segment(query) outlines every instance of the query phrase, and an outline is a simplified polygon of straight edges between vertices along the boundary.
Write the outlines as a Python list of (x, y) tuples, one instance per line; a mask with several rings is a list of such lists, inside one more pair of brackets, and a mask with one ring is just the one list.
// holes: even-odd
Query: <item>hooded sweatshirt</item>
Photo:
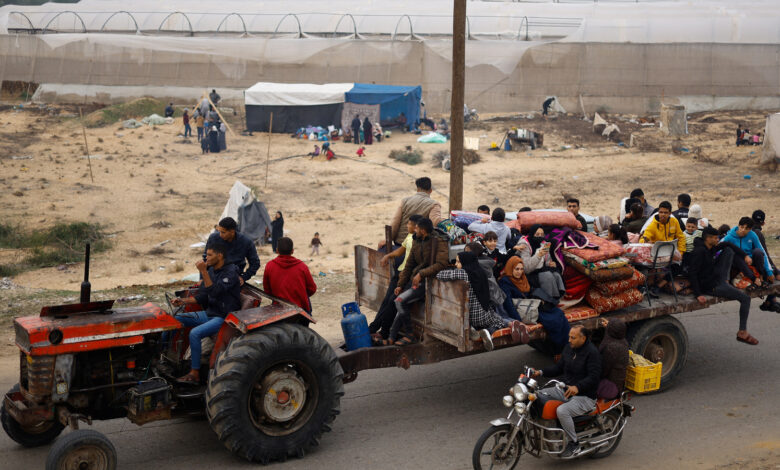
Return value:
[(758, 236), (753, 230), (749, 230), (745, 236), (740, 237), (737, 233), (739, 226), (734, 226), (721, 241), (732, 243), (748, 254), (748, 256), (752, 256), (753, 251), (757, 249), (764, 254), (764, 268), (766, 273), (770, 275), (773, 273), (768, 256), (762, 245)]
[(662, 224), (659, 219), (657, 214), (652, 217), (651, 221), (643, 233), (641, 241), (645, 241), (649, 243), (654, 243), (660, 241), (677, 241), (677, 248), (680, 253), (685, 253), (686, 249), (686, 239), (677, 219), (671, 215), (666, 224)]
[(307, 266), (300, 260), (290, 255), (280, 255), (266, 264), (263, 277), (263, 285), (265, 292), (272, 295), (288, 301), (297, 305), (310, 314), (312, 310), (309, 297), (316, 292), (317, 287)]
[(623, 320), (617, 319), (611, 319), (607, 326), (604, 338), (599, 346), (599, 350), (602, 360), (602, 373), (601, 377), (609, 380), (615, 384), (619, 391), (623, 389), (626, 376), (626, 372), (629, 362), (629, 347), (626, 339), (627, 325)]

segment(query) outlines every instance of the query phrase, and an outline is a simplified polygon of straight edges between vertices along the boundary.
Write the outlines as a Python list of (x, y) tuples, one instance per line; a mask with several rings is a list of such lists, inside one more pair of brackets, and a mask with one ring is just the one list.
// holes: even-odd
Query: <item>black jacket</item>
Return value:
[(718, 256), (724, 249), (730, 249), (735, 252), (735, 256), (745, 257), (747, 255), (740, 248), (728, 242), (722, 242), (708, 250), (701, 237), (694, 239), (694, 248), (688, 257), (688, 272), (692, 290), (695, 296), (699, 296), (707, 293), (711, 293), (713, 288), (717, 285), (718, 280), (715, 271), (715, 264)]
[(195, 298), (199, 305), (203, 307), (209, 317), (220, 317), (225, 318), (228, 313), (239, 310), (241, 305), (240, 297), (241, 287), (239, 280), (238, 267), (233, 264), (224, 264), (221, 269), (216, 270), (212, 267), (208, 268), (209, 277), (212, 281), (212, 285), (207, 288), (202, 280)]
[(762, 228), (758, 226), (754, 226), (752, 230), (756, 233), (763, 248), (766, 253), (770, 266), (775, 270), (777, 269), (775, 264), (772, 259), (767, 248), (766, 242), (763, 233)]
[[(233, 241), (229, 242), (224, 241), (220, 236), (219, 232), (213, 232), (209, 237), (206, 246), (207, 248), (213, 244), (221, 244), (227, 247), (227, 252), (225, 255), (225, 263), (236, 265), (241, 277), (246, 281), (253, 277), (257, 272), (261, 265), (259, 257), (254, 243), (247, 237), (241, 233), (237, 232)], [(206, 248), (203, 254), (203, 260), (206, 260)], [(248, 267), (245, 269), (248, 261)]]
[(587, 340), (583, 346), (577, 349), (573, 349), (570, 344), (566, 345), (562, 352), (560, 361), (556, 364), (541, 371), (545, 377), (563, 376), (562, 381), (567, 385), (577, 387), (579, 391), (578, 395), (596, 399), (596, 394), (601, 375), (602, 366), (599, 351), (591, 341)]

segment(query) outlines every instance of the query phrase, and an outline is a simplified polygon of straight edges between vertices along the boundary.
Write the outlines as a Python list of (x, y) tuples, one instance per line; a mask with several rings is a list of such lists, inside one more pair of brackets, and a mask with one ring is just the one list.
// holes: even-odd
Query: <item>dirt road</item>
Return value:
[[(780, 378), (777, 367), (780, 362), (780, 315), (759, 311), (755, 301), (749, 326), (762, 343), (754, 349), (733, 340), (737, 324), (736, 304), (722, 304), (706, 311), (682, 316), (691, 341), (688, 363), (675, 387), (662, 394), (634, 398), (638, 411), (628, 425), (624, 439), (614, 455), (603, 461), (582, 460), (576, 468), (591, 469), (633, 468), (708, 469), (780, 469), (780, 409), (776, 405), (780, 397)], [(545, 365), (548, 360), (525, 346), (409, 370), (391, 369), (361, 372), (357, 381), (347, 385), (341, 413), (331, 433), (325, 435), (320, 446), (304, 458), (271, 465), (282, 470), (316, 469), (469, 469), (472, 446), (490, 420), (506, 414), (500, 400), (523, 364)], [(144, 470), (153, 467), (177, 469), (250, 468), (246, 463), (233, 457), (217, 440), (204, 419), (154, 423), (140, 428), (123, 419), (97, 423), (95, 428), (107, 434), (117, 447), (121, 469)], [(0, 468), (42, 468), (48, 448), (26, 449), (17, 446), (4, 435), (0, 435)], [(0, 388), (7, 389), (16, 381), (18, 357), (5, 355), (0, 360)], [(524, 458), (523, 468), (560, 468), (568, 466), (545, 459)]]

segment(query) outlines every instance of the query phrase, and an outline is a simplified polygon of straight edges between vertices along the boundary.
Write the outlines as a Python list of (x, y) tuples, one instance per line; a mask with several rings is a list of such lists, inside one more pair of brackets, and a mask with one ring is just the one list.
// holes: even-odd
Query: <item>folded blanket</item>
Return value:
[(562, 276), (566, 290), (566, 293), (562, 299), (568, 301), (577, 299), (579, 300), (583, 298), (589, 289), (593, 281), (584, 274), (574, 269), (569, 269), (564, 272)]
[(627, 266), (629, 262), (628, 258), (618, 257), (597, 261), (589, 261), (582, 258), (570, 250), (567, 251), (564, 251), (564, 260), (567, 265), (575, 267), (580, 266), (588, 270), (593, 271), (604, 269), (614, 269)]
[(597, 249), (585, 248), (577, 248), (566, 250), (584, 259), (593, 262), (605, 260), (618, 257), (625, 253), (625, 249), (621, 245), (613, 243), (592, 233), (577, 231), (586, 237), (591, 244), (597, 246)]
[(577, 220), (574, 215), (567, 211), (527, 211), (527, 212), (517, 212), (517, 220), (507, 222), (508, 227), (527, 231), (532, 225), (539, 224), (543, 226), (554, 227), (567, 227), (573, 229), (577, 229), (581, 228), (581, 224)]
[(569, 322), (591, 318), (598, 317), (599, 313), (595, 309), (585, 306), (578, 306), (570, 308), (564, 310), (564, 314)]
[(628, 279), (605, 282), (598, 282), (593, 284), (593, 288), (597, 290), (602, 294), (608, 296), (616, 294), (642, 285), (645, 281), (645, 275), (631, 268), (633, 271), (632, 277)]
[(643, 294), (634, 288), (615, 294), (607, 296), (601, 294), (597, 288), (591, 288), (586, 296), (586, 300), (599, 314), (617, 310), (631, 306), (640, 303), (644, 298)]

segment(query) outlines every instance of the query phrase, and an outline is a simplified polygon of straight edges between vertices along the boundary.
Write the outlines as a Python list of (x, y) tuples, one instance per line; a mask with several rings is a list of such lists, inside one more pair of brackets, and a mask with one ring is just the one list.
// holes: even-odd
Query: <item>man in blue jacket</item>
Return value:
[(731, 229), (721, 241), (733, 243), (749, 255), (744, 258), (748, 265), (753, 265), (758, 271), (761, 276), (770, 283), (774, 282), (774, 272), (770, 264), (768, 256), (760, 242), (759, 238), (753, 230), (754, 222), (752, 218), (748, 217), (742, 217), (739, 221), (738, 226)]
[(200, 311), (181, 313), (175, 317), (185, 327), (193, 327), (189, 335), (189, 340), (191, 352), (191, 371), (177, 381), (191, 383), (199, 383), (199, 373), (201, 365), (201, 339), (216, 334), (220, 329), (228, 313), (239, 310), (241, 304), (240, 299), (241, 285), (238, 266), (225, 263), (226, 248), (224, 244), (218, 243), (207, 247), (206, 252), (206, 261), (197, 261), (196, 266), (202, 276), (202, 281), (195, 296), (186, 298), (177, 298), (172, 301), (172, 305), (197, 304), (204, 309)]
[(203, 260), (206, 261), (208, 247), (218, 244), (226, 246), (225, 264), (233, 264), (237, 266), (240, 277), (240, 281), (241, 285), (255, 275), (261, 265), (254, 243), (247, 237), (237, 231), (237, 223), (233, 218), (229, 217), (222, 218), (216, 227), (216, 231), (209, 236), (203, 255)]

